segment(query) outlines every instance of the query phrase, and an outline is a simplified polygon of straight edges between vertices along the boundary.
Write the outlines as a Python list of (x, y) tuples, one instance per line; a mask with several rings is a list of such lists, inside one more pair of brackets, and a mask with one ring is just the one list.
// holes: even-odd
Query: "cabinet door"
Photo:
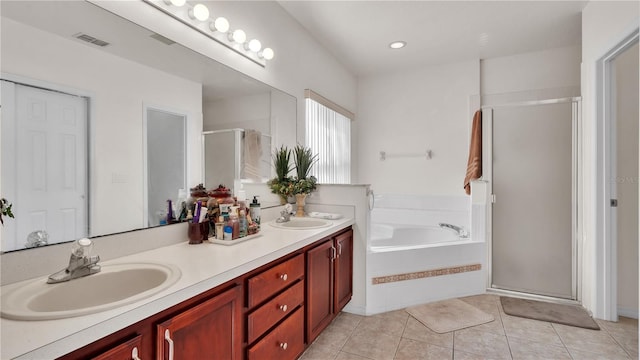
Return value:
[(93, 358), (93, 360), (134, 360), (147, 359), (151, 357), (150, 353), (146, 353), (143, 351), (141, 351), (141, 341), (142, 337), (139, 335), (134, 338), (115, 347), (110, 350), (103, 353)]
[(184, 359), (242, 359), (242, 320), (241, 287), (238, 286), (181, 313), (162, 323), (157, 325), (157, 354), (159, 359), (173, 359), (177, 360)]
[(337, 256), (335, 260), (335, 285), (334, 312), (336, 313), (340, 312), (351, 299), (352, 295), (353, 263), (353, 231), (349, 229), (349, 231), (339, 235), (335, 239), (337, 252)]
[(331, 322), (333, 313), (333, 258), (336, 250), (333, 245), (333, 240), (328, 240), (307, 252), (307, 270), (306, 274), (307, 284), (307, 295), (306, 299), (307, 315), (307, 343), (311, 343), (327, 325)]

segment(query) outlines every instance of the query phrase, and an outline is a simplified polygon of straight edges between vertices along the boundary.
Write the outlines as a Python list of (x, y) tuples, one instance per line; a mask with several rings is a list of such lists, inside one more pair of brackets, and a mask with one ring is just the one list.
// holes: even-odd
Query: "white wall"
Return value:
[(639, 65), (638, 42), (615, 59), (613, 64), (616, 82), (616, 92), (617, 174), (616, 178), (618, 203), (617, 214), (618, 218), (617, 231), (617, 248), (618, 262), (617, 267), (618, 309), (621, 314), (638, 316), (638, 215), (639, 156), (638, 152), (639, 146), (638, 138), (639, 134)]
[[(391, 74), (365, 76), (359, 80), (358, 93), (358, 114), (354, 126), (357, 139), (357, 183), (370, 183), (377, 194), (417, 194), (464, 195), (463, 182), (466, 171), (469, 138), (468, 137), (471, 120), (469, 97), (479, 93), (479, 67), (478, 60), (399, 71)], [(424, 154), (428, 150), (432, 150), (432, 160), (427, 160), (426, 156), (391, 158), (394, 153)], [(380, 161), (380, 151), (385, 151), (390, 157), (384, 161)]]
[(595, 227), (597, 212), (595, 205), (595, 196), (596, 132), (596, 62), (600, 58), (639, 25), (639, 2), (606, 2), (592, 1), (583, 9), (582, 18), (582, 49), (581, 92), (583, 101), (582, 118), (582, 141), (583, 151), (581, 181), (583, 185), (581, 197), (582, 201), (582, 216), (579, 220), (579, 226), (583, 232), (582, 241), (583, 245), (582, 300), (584, 306), (592, 311), (595, 317), (602, 318), (605, 312), (605, 303), (602, 297), (602, 289), (596, 288), (596, 280), (597, 276), (596, 263), (597, 257), (602, 250), (596, 248), (596, 240), (597, 236)]
[(270, 133), (271, 97), (269, 92), (261, 94), (242, 96), (212, 101), (206, 101), (203, 105), (203, 130), (205, 131), (238, 128), (258, 130), (264, 133)]
[[(304, 144), (304, 88), (312, 89), (351, 111), (356, 112), (356, 78), (315, 40), (311, 37), (305, 29), (275, 2), (259, 1), (204, 1), (213, 15), (226, 17), (233, 27), (244, 29), (249, 37), (255, 36), (265, 45), (275, 50), (275, 58), (262, 67), (204, 36), (160, 12), (141, 2), (101, 0), (89, 0), (89, 1), (160, 34), (256, 79), (292, 95), (297, 98), (297, 141)], [(296, 142), (290, 142), (286, 145), (294, 146)], [(283, 142), (289, 140), (283, 137)]]
[[(86, 45), (41, 31), (3, 17), (2, 32), (11, 36), (2, 36), (2, 72), (21, 76), (80, 91), (91, 96), (90, 105), (90, 157), (91, 168), (90, 223), (92, 236), (123, 231), (145, 227), (143, 220), (143, 125), (143, 103), (184, 111), (192, 116), (187, 130), (189, 138), (199, 137), (202, 127), (202, 94), (201, 85), (104, 52)], [(188, 170), (188, 184), (201, 180), (201, 141), (189, 142), (189, 160), (193, 161)]]
[(572, 46), (495, 58), (481, 60), (481, 92), (483, 105), (487, 105), (508, 102), (533, 100), (572, 96), (580, 96), (580, 72), (581, 46)]

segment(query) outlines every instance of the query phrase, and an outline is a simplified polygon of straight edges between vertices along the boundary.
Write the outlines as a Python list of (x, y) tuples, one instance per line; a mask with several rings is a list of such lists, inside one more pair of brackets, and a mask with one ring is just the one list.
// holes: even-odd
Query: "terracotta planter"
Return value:
[(304, 209), (306, 198), (308, 194), (297, 194), (295, 195), (296, 199), (296, 203), (297, 207), (296, 213), (296, 217), (301, 217), (305, 216), (305, 212)]

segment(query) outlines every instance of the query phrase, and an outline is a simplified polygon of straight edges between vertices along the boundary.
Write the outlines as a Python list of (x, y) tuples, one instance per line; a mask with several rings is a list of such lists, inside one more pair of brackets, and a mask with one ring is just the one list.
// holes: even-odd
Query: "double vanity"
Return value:
[(351, 299), (353, 262), (353, 217), (337, 220), (309, 220), (318, 223), (308, 223), (295, 219), (289, 224), (263, 224), (259, 237), (230, 246), (211, 244), (190, 245), (185, 242), (103, 262), (100, 273), (58, 284), (45, 284), (47, 277), (2, 286), (3, 305), (1, 358), (36, 359), (118, 358), (135, 359), (209, 358), (214, 359), (296, 359)]

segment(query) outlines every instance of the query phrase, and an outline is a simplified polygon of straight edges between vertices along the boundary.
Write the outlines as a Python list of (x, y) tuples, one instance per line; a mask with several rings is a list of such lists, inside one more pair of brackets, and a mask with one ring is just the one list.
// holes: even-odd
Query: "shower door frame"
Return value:
[[(513, 294), (526, 298), (547, 300), (564, 303), (581, 303), (581, 276), (582, 258), (581, 253), (582, 249), (578, 240), (579, 236), (578, 220), (580, 208), (578, 202), (578, 195), (581, 190), (581, 184), (578, 177), (582, 155), (580, 120), (581, 116), (581, 97), (566, 97), (560, 98), (519, 102), (482, 106), (483, 140), (483, 180), (488, 180), (489, 186), (490, 200), (487, 205), (487, 291), (492, 293)], [(571, 223), (572, 234), (571, 238), (572, 250), (571, 299), (550, 296), (504, 289), (493, 287), (493, 204), (496, 200), (493, 187), (493, 110), (501, 108), (533, 106), (540, 105), (557, 104), (570, 103), (572, 108), (572, 192), (571, 196), (572, 202), (571, 206), (572, 210)]]

